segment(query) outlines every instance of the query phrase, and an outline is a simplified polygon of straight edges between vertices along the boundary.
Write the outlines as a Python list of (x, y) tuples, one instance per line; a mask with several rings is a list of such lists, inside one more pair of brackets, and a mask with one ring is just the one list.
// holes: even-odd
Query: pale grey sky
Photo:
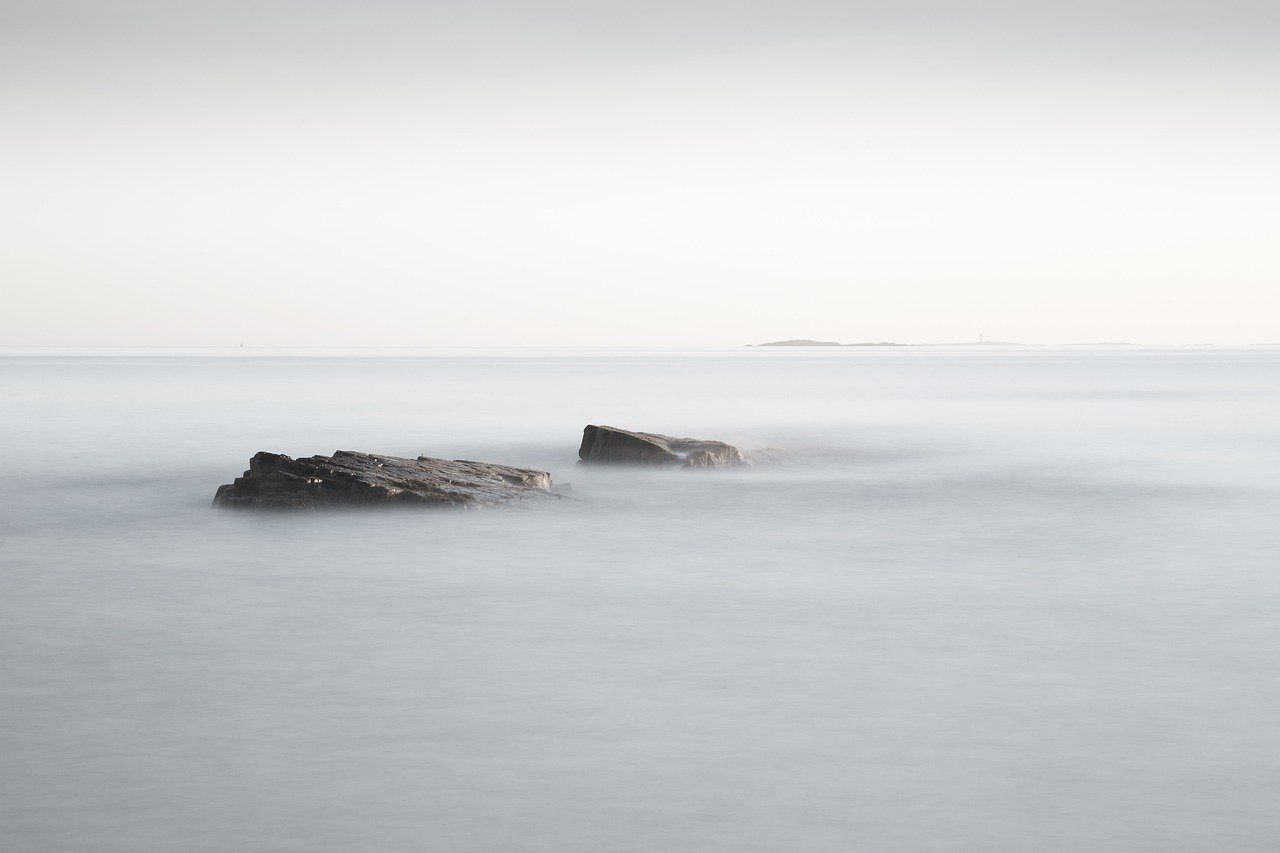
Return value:
[(590, 2), (31, 2), (0, 2), (0, 345), (222, 344), (343, 345), (733, 344), (788, 337), (923, 342), (988, 337), (1040, 342), (1131, 340), (1154, 343), (1280, 341), (1280, 236), (1275, 209), (1280, 193), (1280, 19), (1275, 2)]

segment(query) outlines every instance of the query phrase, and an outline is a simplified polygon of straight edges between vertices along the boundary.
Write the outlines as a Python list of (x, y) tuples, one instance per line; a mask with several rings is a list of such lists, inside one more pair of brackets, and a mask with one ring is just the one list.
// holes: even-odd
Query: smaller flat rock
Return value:
[(412, 459), (339, 450), (331, 456), (317, 456), (295, 459), (286, 455), (263, 452), (255, 454), (243, 476), (217, 490), (213, 503), (217, 508), (310, 509), (351, 506), (368, 507), (383, 505), (475, 507), (531, 498), (551, 497), (551, 476), (546, 472), (481, 462), (420, 457)]
[(750, 464), (744, 454), (736, 447), (720, 441), (680, 438), (658, 434), (631, 431), (609, 426), (589, 425), (585, 427), (579, 451), (579, 459), (585, 463), (682, 466), (693, 468), (724, 468)]

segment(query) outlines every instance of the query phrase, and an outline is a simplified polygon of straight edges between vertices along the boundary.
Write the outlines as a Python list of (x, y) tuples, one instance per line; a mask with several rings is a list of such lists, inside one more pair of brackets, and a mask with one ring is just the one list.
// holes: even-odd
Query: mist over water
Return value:
[[(1280, 349), (1062, 349), (438, 351), (393, 357), (0, 357), (0, 444), (7, 480), (0, 507), (0, 849), (20, 851), (491, 851), (1271, 850), (1280, 831), (1280, 585), (1275, 568), (1280, 545)], [(342, 449), (474, 459), (540, 468), (573, 485), (573, 499), (478, 511), (269, 514), (215, 512), (209, 500), (259, 449), (304, 456)], [(788, 459), (742, 471), (651, 471), (575, 466), (577, 442), (587, 422), (785, 449)]]

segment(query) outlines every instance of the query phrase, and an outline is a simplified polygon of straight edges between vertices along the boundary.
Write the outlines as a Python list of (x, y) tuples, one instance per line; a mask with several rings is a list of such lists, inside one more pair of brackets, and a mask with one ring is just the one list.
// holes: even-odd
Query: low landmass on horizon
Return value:
[[(891, 342), (860, 342), (845, 344), (839, 342), (821, 341), (806, 339), (792, 339), (764, 343), (757, 345), (746, 345), (750, 346), (773, 347), (838, 347), (842, 346), (859, 347), (892, 347), (919, 346), (919, 344), (910, 344)], [(1012, 342), (979, 340), (979, 341), (933, 344), (939, 346), (974, 346), (981, 345), (1004, 346), (1023, 346), (1024, 344)]]
[(780, 341), (768, 342), (757, 345), (746, 345), (751, 346), (773, 347), (778, 346), (811, 347), (818, 346), (830, 347), (849, 346), (910, 346), (912, 345), (889, 342), (870, 342), (843, 344), (838, 342), (822, 341), (803, 339), (793, 339)]
[[(936, 343), (937, 344), (909, 344), (893, 342), (872, 342), (844, 343), (806, 339), (789, 339), (746, 346), (773, 347), (888, 347), (925, 346), (1033, 346), (1025, 343), (981, 339), (977, 341)], [(1067, 346), (1107, 346), (1122, 347), (1141, 346), (1141, 344), (1119, 341), (1098, 341), (1067, 344)], [(1212, 344), (1198, 344), (1203, 346)]]

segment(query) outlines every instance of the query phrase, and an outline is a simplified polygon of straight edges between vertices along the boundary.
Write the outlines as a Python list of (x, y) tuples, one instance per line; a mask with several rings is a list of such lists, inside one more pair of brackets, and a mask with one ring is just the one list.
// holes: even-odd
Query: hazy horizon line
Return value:
[(156, 349), (179, 350), (313, 350), (318, 349), (339, 350), (477, 349), (738, 349), (832, 349), (908, 347), (1136, 347), (1189, 348), (1204, 347), (1261, 347), (1280, 346), (1280, 341), (1158, 343), (1123, 341), (1075, 341), (1058, 343), (998, 341), (941, 341), (914, 343), (884, 341), (843, 343), (825, 342), (812, 344), (740, 343), (628, 344), (611, 343), (589, 344), (378, 344), (374, 345), (352, 344), (0, 344), (0, 350), (137, 350)]

